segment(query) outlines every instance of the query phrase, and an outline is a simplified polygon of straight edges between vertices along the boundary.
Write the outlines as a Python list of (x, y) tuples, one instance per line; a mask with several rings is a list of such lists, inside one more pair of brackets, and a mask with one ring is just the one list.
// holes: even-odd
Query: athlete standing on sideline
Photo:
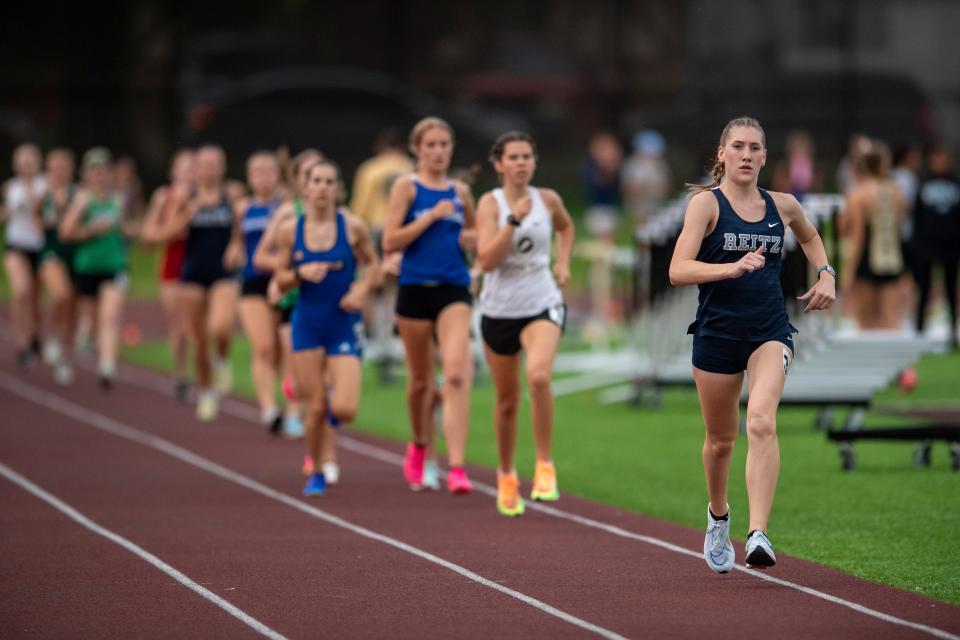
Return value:
[[(351, 207), (352, 212), (368, 224), (376, 249), (382, 253), (382, 239), (391, 188), (396, 180), (413, 172), (415, 167), (406, 151), (402, 134), (397, 128), (391, 127), (383, 130), (378, 134), (374, 146), (375, 155), (361, 164), (356, 171), (353, 185)], [(373, 292), (364, 316), (371, 335), (367, 356), (374, 357), (382, 381), (388, 382), (393, 380), (392, 366), (395, 361), (390, 347), (393, 341), (394, 313), (397, 291), (395, 270), (399, 270), (400, 254), (396, 252), (388, 256), (381, 256), (385, 276), (382, 285)]]
[(890, 157), (886, 145), (874, 140), (868, 149), (856, 159), (857, 173), (861, 178), (845, 194), (845, 215), (848, 234), (847, 253), (840, 276), (841, 293), (850, 295), (859, 329), (900, 330), (906, 313), (901, 304), (902, 290), (899, 281), (905, 270), (901, 239), (901, 223), (905, 213), (906, 204), (897, 184), (890, 176)]
[[(189, 342), (186, 319), (181, 308), (180, 296), (181, 288), (180, 277), (186, 246), (186, 233), (164, 243), (163, 255), (161, 259), (159, 293), (168, 328), (168, 343), (172, 356), (176, 381), (174, 391), (178, 400), (186, 403), (189, 386), (187, 379), (187, 365)], [(188, 193), (194, 191), (194, 152), (190, 149), (180, 149), (172, 157), (169, 175), (170, 184), (157, 188), (152, 195), (140, 234), (141, 240), (148, 244), (160, 242), (160, 234), (173, 212), (174, 194), (178, 192)]]
[(111, 188), (111, 154), (106, 148), (96, 147), (85, 152), (82, 160), (83, 188), (77, 195), (67, 212), (60, 226), (60, 236), (63, 241), (77, 243), (74, 252), (75, 280), (78, 294), (85, 304), (92, 301), (95, 320), (99, 383), (104, 392), (110, 390), (116, 377), (116, 370), (121, 314), (128, 284), (126, 248), (122, 229), (124, 220), (121, 199)]
[(72, 244), (63, 242), (59, 238), (59, 227), (78, 190), (74, 182), (75, 162), (73, 152), (64, 148), (56, 148), (47, 153), (46, 160), (46, 190), (40, 202), (40, 215), (45, 235), (45, 243), (40, 255), (40, 278), (50, 297), (53, 330), (44, 347), (44, 359), (54, 370), (54, 379), (60, 384), (71, 384), (74, 378), (71, 364), (76, 318), (76, 299), (72, 280), (74, 248)]
[(239, 310), (242, 326), (251, 346), (251, 375), (261, 413), (261, 422), (273, 432), (280, 430), (282, 416), (276, 402), (279, 356), (278, 314), (267, 299), (267, 291), (272, 273), (255, 268), (253, 257), (262, 236), (280, 202), (282, 195), (280, 169), (276, 155), (271, 152), (261, 151), (251, 155), (247, 162), (247, 177), (252, 196), (239, 202), (237, 209), (238, 223), (234, 228), (244, 246), (246, 259), (244, 267)]
[(4, 265), (10, 288), (10, 315), (14, 331), (14, 337), (18, 365), (23, 369), (40, 355), (39, 322), (39, 294), (36, 278), (40, 252), (44, 243), (43, 230), (36, 217), (36, 211), (45, 188), (45, 179), (40, 175), (41, 155), (39, 148), (32, 144), (22, 144), (14, 150), (12, 160), (14, 175), (3, 187), (3, 210), (0, 219), (6, 221)]
[(470, 493), (473, 487), (463, 468), (469, 420), (469, 398), (473, 374), (469, 330), (472, 297), (469, 290), (471, 279), (461, 248), (461, 235), (474, 233), (474, 201), (468, 185), (447, 178), (455, 141), (450, 124), (436, 117), (428, 117), (417, 123), (410, 134), (410, 149), (417, 158), (417, 172), (411, 176), (397, 179), (391, 190), (383, 241), (383, 253), (403, 251), (396, 311), (398, 328), (403, 342), (408, 370), (407, 399), (414, 441), (408, 445), (403, 465), (404, 476), (414, 490), (422, 488), (426, 448), (432, 440), (432, 414), (434, 399), (434, 338), (438, 341), (444, 378), (443, 393), (443, 423), (449, 459), (448, 490), (456, 495)]
[[(500, 136), (491, 149), (490, 160), (501, 177), (503, 186), (482, 196), (477, 206), (478, 264), (485, 273), (480, 299), (481, 327), (487, 359), (496, 391), (495, 426), (499, 455), (497, 507), (501, 514), (508, 516), (521, 515), (525, 509), (514, 464), (520, 385), (519, 373), (521, 348), (527, 353), (526, 372), (531, 399), (536, 461), (531, 499), (553, 501), (559, 498), (551, 447), (553, 415), (552, 368), (565, 320), (565, 307), (560, 289), (570, 279), (569, 263), (575, 232), (571, 219), (559, 195), (554, 190), (532, 187), (530, 183), (536, 168), (537, 156), (533, 139), (527, 133), (511, 132)], [(554, 230), (557, 235), (558, 256), (551, 275), (551, 241)]]
[[(320, 160), (309, 167), (304, 203), (304, 215), (287, 220), (278, 230), (280, 261), (276, 275), (278, 286), (284, 291), (299, 285), (300, 295), (292, 316), (293, 370), (297, 394), (306, 404), (306, 450), (314, 466), (303, 491), (305, 497), (324, 494), (326, 484), (321, 465), (321, 454), (326, 433), (325, 420), (328, 410), (342, 422), (350, 422), (356, 414), (361, 388), (361, 358), (363, 335), (362, 310), (370, 291), (379, 278), (378, 259), (365, 224), (361, 220), (338, 209), (337, 201), (340, 190), (339, 167), (327, 160)], [(364, 267), (363, 279), (355, 281), (357, 263)], [(333, 386), (328, 392), (328, 380)]]
[(749, 502), (749, 530), (746, 547), (746, 563), (758, 567), (772, 566), (777, 561), (766, 531), (781, 461), (776, 432), (776, 415), (787, 371), (795, 353), (791, 334), (796, 331), (788, 320), (779, 279), (785, 225), (790, 227), (809, 261), (817, 266), (817, 283), (799, 299), (807, 302), (804, 311), (829, 309), (835, 301), (835, 270), (829, 265), (822, 241), (794, 196), (758, 189), (758, 174), (766, 161), (765, 135), (758, 120), (738, 117), (724, 127), (712, 172), (713, 185), (694, 187), (669, 270), (670, 281), (674, 286), (699, 284), (699, 304), (695, 321), (687, 331), (693, 334), (693, 371), (706, 430), (702, 456), (709, 499), (704, 555), (709, 568), (721, 574), (731, 570), (736, 559), (729, 537), (730, 518), (727, 491), (730, 462), (739, 424), (739, 403), (744, 369), (748, 377), (746, 482)]
[[(238, 288), (234, 273), (243, 262), (242, 247), (232, 240), (234, 217), (232, 204), (224, 183), (225, 159), (223, 150), (219, 146), (209, 145), (198, 148), (195, 158), (196, 192), (177, 189), (172, 200), (172, 212), (158, 236), (162, 242), (179, 237), (186, 229), (187, 235), (184, 259), (180, 276), (181, 283), (180, 298), (194, 353), (198, 389), (197, 416), (200, 421), (212, 421), (218, 413), (218, 393), (227, 393), (231, 385), (229, 354), (230, 341), (234, 330)], [(214, 355), (211, 363), (208, 341), (213, 341)]]

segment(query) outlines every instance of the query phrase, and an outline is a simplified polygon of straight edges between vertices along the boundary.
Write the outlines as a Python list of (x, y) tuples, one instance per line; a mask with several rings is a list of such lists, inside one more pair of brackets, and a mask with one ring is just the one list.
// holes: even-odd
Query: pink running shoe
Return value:
[(447, 483), (449, 492), (455, 495), (463, 495), (470, 494), (473, 490), (473, 486), (462, 467), (454, 467), (449, 470)]
[(408, 443), (403, 463), (403, 474), (410, 486), (415, 491), (420, 491), (423, 487), (423, 473), (426, 449), (425, 447), (418, 447), (413, 443)]
[(315, 471), (314, 464), (312, 459), (309, 455), (305, 455), (303, 462), (302, 471), (303, 475), (308, 476), (312, 475)]

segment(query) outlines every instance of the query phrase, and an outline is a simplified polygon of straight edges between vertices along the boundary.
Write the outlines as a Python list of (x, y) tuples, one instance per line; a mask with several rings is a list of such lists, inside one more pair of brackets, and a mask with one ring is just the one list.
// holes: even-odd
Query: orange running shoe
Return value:
[(525, 512), (525, 504), (523, 499), (520, 494), (520, 483), (515, 470), (509, 474), (504, 474), (498, 470), (497, 473), (497, 509), (503, 516), (513, 517), (521, 515)]
[(555, 468), (553, 464), (548, 462), (537, 461), (535, 469), (531, 499), (539, 501), (557, 501), (559, 497)]

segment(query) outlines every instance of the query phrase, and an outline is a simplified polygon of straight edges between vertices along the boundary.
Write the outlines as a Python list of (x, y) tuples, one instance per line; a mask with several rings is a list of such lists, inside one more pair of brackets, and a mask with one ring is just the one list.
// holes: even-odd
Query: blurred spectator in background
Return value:
[(935, 264), (941, 265), (944, 273), (945, 297), (949, 311), (950, 325), (950, 344), (952, 349), (958, 349), (957, 320), (958, 270), (960, 263), (960, 185), (954, 167), (954, 156), (951, 150), (943, 145), (936, 145), (928, 152), (926, 171), (919, 183), (914, 211), (914, 275), (919, 292), (916, 313), (916, 329), (921, 333), (924, 329), (931, 284), (931, 274)]
[(632, 153), (623, 164), (621, 179), (621, 187), (623, 199), (636, 229), (642, 228), (663, 204), (669, 194), (671, 179), (671, 170), (665, 158), (665, 141), (662, 135), (652, 130), (645, 130), (637, 133), (632, 140)]
[(117, 158), (113, 166), (112, 182), (114, 190), (120, 200), (124, 225), (124, 232), (128, 237), (138, 233), (137, 227), (145, 211), (145, 206), (142, 183), (137, 171), (136, 161), (130, 156), (123, 155)]
[(901, 236), (908, 268), (912, 268), (910, 249), (913, 235), (913, 218), (912, 213), (916, 200), (918, 180), (923, 163), (923, 156), (921, 148), (917, 144), (905, 142), (895, 146), (892, 154), (893, 167), (891, 174), (906, 202), (908, 215), (904, 215), (901, 225)]
[(587, 339), (599, 338), (606, 326), (615, 318), (612, 300), (612, 260), (616, 234), (620, 217), (620, 176), (623, 154), (619, 141), (610, 132), (598, 132), (590, 139), (587, 156), (583, 169), (586, 211), (586, 226), (590, 235), (596, 241), (586, 245), (583, 253), (590, 262), (589, 276), (593, 319), (585, 329)]
[(368, 332), (372, 339), (368, 349), (368, 355), (378, 362), (378, 370), (382, 380), (387, 381), (392, 379), (392, 363), (400, 359), (400, 353), (393, 354), (388, 347), (392, 339), (397, 288), (397, 280), (402, 252), (396, 252), (386, 256), (382, 256), (382, 239), (390, 191), (396, 178), (414, 173), (415, 167), (406, 150), (404, 136), (398, 128), (390, 127), (380, 131), (374, 142), (374, 156), (361, 164), (355, 174), (352, 192), (351, 211), (365, 221), (369, 227), (374, 245), (383, 258), (381, 265), (385, 276), (380, 287), (369, 296), (364, 314), (368, 328)]
[(806, 131), (794, 131), (788, 135), (786, 143), (786, 156), (775, 165), (772, 190), (791, 194), (800, 200), (808, 193), (822, 191), (822, 175), (815, 165), (813, 139)]
[(894, 147), (892, 157), (893, 167), (891, 173), (892, 178), (897, 184), (905, 200), (908, 204), (908, 208), (912, 208), (916, 198), (919, 175), (923, 167), (923, 157), (922, 150), (918, 144), (910, 142), (901, 142)]
[(848, 149), (846, 154), (839, 162), (836, 174), (836, 178), (837, 188), (840, 193), (844, 193), (856, 183), (858, 177), (856, 171), (857, 163), (857, 159), (870, 149), (871, 143), (868, 137), (858, 133), (853, 133), (848, 140)]
[(610, 132), (598, 132), (591, 138), (583, 170), (586, 211), (586, 224), (589, 232), (594, 238), (612, 240), (618, 227), (620, 214), (620, 175), (623, 158), (623, 152), (619, 142)]
[(905, 213), (906, 207), (902, 194), (890, 174), (890, 155), (886, 145), (875, 141), (866, 152), (858, 157), (856, 172), (858, 180), (846, 193), (845, 213), (848, 227), (848, 243), (841, 284), (852, 298), (853, 310), (859, 328), (894, 330), (901, 328), (904, 312), (898, 281), (905, 271), (900, 235), (900, 222)]

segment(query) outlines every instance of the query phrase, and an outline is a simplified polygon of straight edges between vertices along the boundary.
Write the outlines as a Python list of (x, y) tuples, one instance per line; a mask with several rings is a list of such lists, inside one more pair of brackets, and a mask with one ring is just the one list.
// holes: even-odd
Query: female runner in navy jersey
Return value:
[(432, 436), (432, 412), (434, 397), (434, 336), (438, 342), (443, 370), (443, 423), (449, 459), (448, 488), (454, 494), (471, 493), (472, 486), (463, 469), (469, 418), (469, 396), (473, 376), (469, 332), (471, 296), (469, 289), (470, 276), (461, 248), (461, 241), (475, 240), (473, 196), (465, 183), (447, 178), (454, 142), (453, 129), (440, 118), (430, 117), (420, 121), (411, 132), (410, 147), (417, 159), (417, 170), (414, 175), (397, 179), (391, 190), (383, 239), (383, 253), (403, 251), (396, 308), (398, 328), (403, 342), (408, 369), (407, 400), (414, 441), (408, 445), (403, 466), (404, 477), (414, 490), (422, 489), (425, 453)]
[[(230, 388), (229, 347), (235, 324), (235, 311), (238, 291), (234, 272), (243, 263), (242, 247), (232, 240), (234, 217), (232, 199), (224, 182), (226, 159), (222, 149), (214, 144), (198, 148), (195, 155), (196, 192), (178, 189), (170, 200), (172, 214), (166, 217), (164, 228), (157, 233), (157, 241), (169, 241), (187, 231), (186, 248), (180, 276), (182, 284), (180, 298), (193, 347), (198, 390), (197, 416), (200, 421), (212, 421), (218, 413), (218, 393), (226, 393)], [(215, 350), (212, 370), (208, 344), (211, 339)], [(217, 376), (214, 390), (214, 372)]]
[(809, 261), (817, 266), (817, 283), (799, 299), (807, 302), (804, 311), (829, 309), (835, 301), (835, 271), (828, 263), (823, 243), (794, 196), (758, 189), (758, 175), (766, 160), (765, 135), (757, 119), (739, 118), (730, 121), (722, 131), (711, 186), (694, 187), (668, 274), (673, 285), (699, 285), (699, 303), (696, 320), (687, 331), (693, 334), (693, 371), (706, 430), (702, 455), (709, 498), (704, 554), (708, 567), (721, 574), (731, 570), (736, 559), (729, 538), (730, 515), (727, 500), (727, 486), (732, 450), (738, 433), (740, 396), (744, 370), (748, 377), (746, 480), (750, 510), (745, 562), (754, 567), (774, 566), (776, 559), (766, 531), (781, 461), (776, 432), (776, 413), (793, 353), (792, 327), (787, 316), (779, 280), (784, 228), (789, 225)]
[[(328, 399), (327, 381), (333, 382), (329, 398), (330, 412), (342, 422), (351, 422), (358, 408), (361, 383), (361, 357), (363, 334), (362, 310), (369, 292), (377, 283), (380, 273), (377, 255), (365, 225), (361, 220), (338, 209), (337, 200), (340, 189), (339, 168), (329, 160), (322, 160), (310, 166), (303, 206), (304, 214), (284, 222), (278, 230), (279, 262), (275, 278), (283, 292), (299, 285), (300, 293), (291, 321), (293, 354), (292, 363), (297, 396), (306, 403), (306, 447), (314, 468), (303, 491), (305, 496), (318, 496), (324, 493), (326, 485), (321, 463)], [(355, 281), (357, 264), (364, 266), (363, 279)]]
[(242, 274), (241, 297), (239, 306), (240, 320), (251, 347), (251, 375), (261, 413), (261, 422), (273, 432), (278, 431), (282, 417), (276, 402), (276, 389), (278, 374), (278, 317), (267, 299), (267, 291), (272, 273), (255, 268), (253, 257), (262, 236), (280, 202), (280, 167), (275, 154), (266, 150), (251, 154), (247, 162), (247, 179), (253, 196), (241, 200), (236, 208), (237, 222), (234, 228), (235, 238), (243, 243), (246, 259)]

